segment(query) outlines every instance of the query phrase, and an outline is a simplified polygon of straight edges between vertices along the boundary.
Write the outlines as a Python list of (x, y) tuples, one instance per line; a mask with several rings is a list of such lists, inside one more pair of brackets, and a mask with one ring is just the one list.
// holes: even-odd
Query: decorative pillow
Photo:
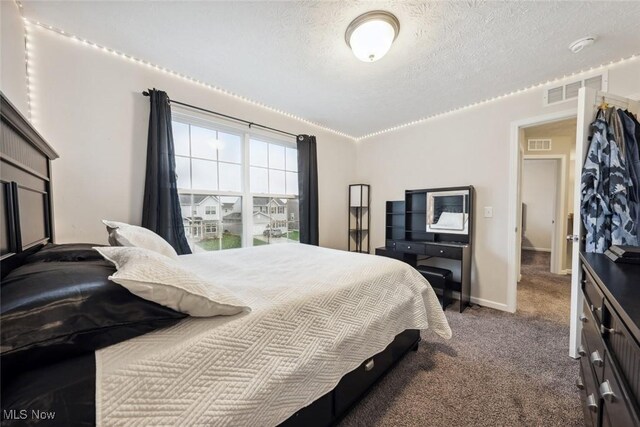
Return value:
[(35, 262), (59, 262), (96, 261), (102, 261), (103, 257), (96, 251), (92, 248), (99, 245), (93, 244), (76, 243), (70, 244), (55, 244), (49, 243), (32, 255), (28, 256), (25, 260), (25, 264)]
[(181, 266), (178, 262), (147, 249), (130, 247), (99, 247), (94, 248), (108, 260), (114, 263), (118, 271), (108, 278), (123, 286), (136, 295), (154, 302), (195, 317), (208, 317), (220, 315), (235, 315), (248, 308), (230, 291), (224, 287), (204, 279)]
[(145, 228), (124, 223), (113, 221), (103, 220), (102, 222), (106, 225), (109, 236), (109, 243), (113, 246), (123, 246), (136, 247), (148, 249), (177, 260), (178, 255), (173, 247), (164, 239), (152, 231)]
[(13, 367), (40, 366), (117, 343), (175, 323), (187, 316), (134, 295), (121, 286), (108, 280), (108, 276), (115, 271), (111, 263), (104, 260), (76, 262), (39, 262), (27, 264), (15, 269), (3, 279), (0, 295), (0, 308), (2, 369)]

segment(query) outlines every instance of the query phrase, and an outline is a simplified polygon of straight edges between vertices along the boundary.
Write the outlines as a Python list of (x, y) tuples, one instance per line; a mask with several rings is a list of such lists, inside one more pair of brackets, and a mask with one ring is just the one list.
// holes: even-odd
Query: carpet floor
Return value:
[(341, 422), (341, 427), (362, 426), (560, 426), (564, 427), (584, 425), (578, 392), (574, 384), (579, 372), (579, 363), (568, 356), (570, 283), (569, 276), (559, 276), (549, 273), (549, 255), (542, 253), (523, 253), (522, 279), (518, 286), (518, 311), (512, 314), (477, 306), (467, 308), (463, 314), (457, 313), (457, 306), (450, 306), (445, 312), (453, 332), (453, 339), (447, 340), (441, 339), (429, 331), (423, 331), (419, 350), (405, 356)]

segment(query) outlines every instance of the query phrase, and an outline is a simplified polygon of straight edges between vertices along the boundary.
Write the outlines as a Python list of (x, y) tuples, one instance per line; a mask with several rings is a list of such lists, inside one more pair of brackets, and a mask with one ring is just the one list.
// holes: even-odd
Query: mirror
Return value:
[(441, 191), (427, 192), (426, 196), (427, 208), (427, 218), (426, 231), (432, 233), (463, 234), (468, 234), (469, 224), (469, 190), (456, 190), (452, 191)]

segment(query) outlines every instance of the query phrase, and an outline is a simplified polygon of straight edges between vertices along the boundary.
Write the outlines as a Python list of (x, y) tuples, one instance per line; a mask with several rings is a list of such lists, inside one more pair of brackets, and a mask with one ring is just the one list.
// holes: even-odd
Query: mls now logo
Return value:
[(2, 410), (2, 416), (3, 420), (24, 420), (28, 419), (37, 420), (51, 420), (55, 419), (55, 411), (51, 411), (33, 410), (29, 411), (25, 409), (20, 410), (14, 409), (9, 410)]

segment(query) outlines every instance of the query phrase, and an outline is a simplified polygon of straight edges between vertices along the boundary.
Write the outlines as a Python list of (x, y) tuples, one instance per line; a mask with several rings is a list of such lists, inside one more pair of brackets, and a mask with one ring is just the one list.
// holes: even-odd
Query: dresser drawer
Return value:
[(640, 406), (640, 347), (631, 334), (625, 325), (617, 315), (608, 302), (605, 302), (604, 318), (601, 331), (603, 339), (607, 347), (607, 351), (615, 363), (622, 380), (627, 386), (632, 399), (639, 408)]
[(596, 383), (589, 359), (589, 354), (580, 357), (580, 380), (577, 384), (581, 391), (581, 399), (585, 421), (585, 425), (591, 427), (596, 427), (598, 423), (600, 407), (600, 401), (598, 392), (596, 388)]
[(598, 390), (601, 398), (602, 406), (602, 420), (604, 426), (621, 427), (631, 427), (640, 425), (640, 419), (623, 386), (610, 358), (605, 356), (604, 379), (599, 385)]
[(586, 356), (593, 368), (598, 381), (602, 381), (602, 373), (604, 364), (605, 350), (604, 343), (601, 337), (599, 327), (590, 309), (589, 304), (585, 297), (583, 300), (583, 309), (579, 319), (582, 321), (583, 341), (583, 345), (587, 352)]
[(595, 281), (589, 272), (583, 267), (583, 274), (582, 285), (583, 293), (588, 301), (590, 311), (594, 314), (598, 324), (602, 321), (604, 296), (595, 282)]
[(425, 245), (421, 243), (401, 241), (396, 241), (396, 250), (403, 252), (419, 254), (425, 254)]
[(447, 258), (457, 259), (461, 259), (462, 255), (462, 248), (454, 246), (434, 245), (426, 245), (425, 255)]

